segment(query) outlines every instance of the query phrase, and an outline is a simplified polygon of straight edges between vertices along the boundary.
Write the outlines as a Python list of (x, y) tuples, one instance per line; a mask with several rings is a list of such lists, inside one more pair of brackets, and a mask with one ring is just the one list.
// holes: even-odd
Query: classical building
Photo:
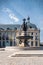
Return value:
[[(16, 24), (14, 25), (0, 25), (0, 47), (13, 46), (19, 45), (23, 45), (24, 46), (23, 42), (24, 44), (24, 40), (23, 38), (21, 42), (19, 39), (18, 41), (17, 36), (24, 36), (24, 32), (22, 28), (22, 25)], [(36, 26), (36, 25), (29, 22), (31, 21), (27, 19), (26, 23), (27, 21), (27, 32), (26, 30), (27, 36), (29, 36), (27, 35), (34, 37), (32, 39), (28, 39), (28, 46), (31, 47), (39, 47), (40, 45), (40, 31)], [(21, 44), (18, 43), (22, 42), (21, 43)]]
[(17, 26), (16, 24), (14, 25), (10, 24), (12, 25), (0, 25), (0, 47), (13, 46), (17, 45), (16, 40), (16, 31), (20, 29), (20, 25), (18, 24)]

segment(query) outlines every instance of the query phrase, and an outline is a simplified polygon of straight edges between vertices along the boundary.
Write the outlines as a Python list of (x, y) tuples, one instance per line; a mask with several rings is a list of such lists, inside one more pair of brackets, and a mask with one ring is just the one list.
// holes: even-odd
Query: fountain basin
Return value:
[(32, 39), (34, 37), (32, 36), (19, 36), (15, 38), (19, 39)]

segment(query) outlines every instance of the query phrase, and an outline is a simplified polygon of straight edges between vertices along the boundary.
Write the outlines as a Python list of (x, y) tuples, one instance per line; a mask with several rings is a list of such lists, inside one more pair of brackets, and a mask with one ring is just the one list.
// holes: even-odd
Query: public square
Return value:
[[(20, 50), (20, 49), (16, 47), (11, 47), (13, 48), (9, 47), (8, 48), (2, 49), (0, 47), (0, 65), (43, 65), (43, 50)], [(25, 54), (23, 55), (28, 54), (28, 56), (24, 57), (26, 56), (22, 57), (22, 54)], [(39, 56), (38, 58), (37, 54), (42, 54), (42, 56)], [(30, 56), (29, 58), (29, 54), (32, 55), (30, 54), (34, 54), (34, 56)], [(15, 55), (18, 54), (18, 56), (17, 58)], [(21, 55), (20, 57), (19, 55), (20, 53)], [(35, 56), (35, 54), (36, 54), (36, 55)]]

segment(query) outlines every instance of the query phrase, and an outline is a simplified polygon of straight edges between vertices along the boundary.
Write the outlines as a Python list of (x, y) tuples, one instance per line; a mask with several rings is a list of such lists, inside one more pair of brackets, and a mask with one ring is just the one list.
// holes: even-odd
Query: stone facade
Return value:
[[(29, 34), (29, 36), (33, 36), (33, 38), (32, 39), (28, 39), (28, 43), (29, 47), (40, 47), (40, 30), (36, 29), (38, 30), (32, 29), (28, 29), (27, 33), (26, 31), (28, 37)], [(19, 30), (16, 35), (17, 36), (24, 36), (24, 31), (22, 29), (19, 33)], [(24, 46), (24, 39), (20, 40), (22, 41), (21, 44), (19, 44), (17, 45)], [(17, 40), (18, 42), (18, 39)]]
[[(18, 38), (17, 40), (17, 36), (24, 36), (25, 33), (24, 32), (22, 28), (22, 25), (16, 24), (18, 25), (0, 25), (0, 47), (13, 46), (17, 45), (18, 47), (18, 45), (23, 46), (24, 46), (24, 39), (21, 40), (21, 42)], [(28, 39), (28, 46), (31, 47), (39, 47), (40, 45), (40, 31), (36, 26), (35, 24), (30, 23), (29, 19), (28, 17), (27, 26), (27, 32), (26, 30), (27, 37), (28, 35), (34, 37), (32, 39)], [(21, 43), (21, 44), (18, 43), (22, 42)], [(24, 18), (24, 20), (25, 20), (25, 19)]]

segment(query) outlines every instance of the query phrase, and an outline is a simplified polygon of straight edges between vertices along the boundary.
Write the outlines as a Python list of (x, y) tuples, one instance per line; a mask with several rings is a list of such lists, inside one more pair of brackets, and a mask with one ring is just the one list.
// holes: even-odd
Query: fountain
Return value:
[[(33, 38), (32, 36), (29, 35), (27, 35), (27, 22), (25, 22), (26, 20), (25, 18), (23, 20), (22, 30), (24, 32), (24, 35), (23, 36), (21, 31), (21, 35), (17, 36), (17, 39), (19, 39), (19, 41), (21, 42), (20, 44), (22, 44), (22, 42), (24, 43), (24, 47), (30, 46), (28, 45), (28, 40)], [(28, 21), (30, 18), (28, 17)], [(23, 41), (22, 41), (23, 40)]]

